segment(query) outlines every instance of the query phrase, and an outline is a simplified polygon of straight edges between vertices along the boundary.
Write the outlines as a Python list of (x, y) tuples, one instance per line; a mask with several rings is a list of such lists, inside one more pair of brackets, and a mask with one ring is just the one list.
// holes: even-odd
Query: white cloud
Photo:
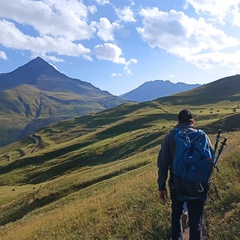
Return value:
[(16, 21), (21, 24), (26, 25), (32, 26), (40, 35), (48, 35), (54, 37), (63, 37), (70, 40), (77, 40), (90, 39), (95, 33), (95, 28), (87, 23), (88, 8), (80, 1), (74, 0), (68, 1), (60, 0), (62, 1), (45, 0), (41, 1), (25, 0), (17, 1), (19, 0), (12, 0), (10, 1), (1, 1), (0, 6), (0, 17), (3, 17), (7, 19)]
[(115, 29), (117, 29), (121, 27), (116, 23), (111, 24), (110, 21), (106, 18), (100, 18), (99, 22), (96, 22), (92, 23), (94, 27), (96, 27), (98, 29), (97, 36), (101, 39), (106, 42), (110, 41), (114, 41), (114, 33)]
[(122, 56), (122, 51), (118, 46), (111, 43), (106, 43), (104, 44), (95, 46), (96, 57), (101, 60), (107, 60), (117, 64), (123, 64), (124, 66), (124, 71), (126, 75), (132, 75), (131, 69), (130, 69), (129, 65), (133, 63), (137, 63), (137, 60), (135, 59), (131, 59), (128, 61), (123, 57)]
[(132, 72), (128, 65), (125, 65), (124, 67), (124, 71), (125, 75), (129, 76), (132, 75)]
[(0, 59), (7, 60), (7, 55), (4, 53), (6, 52), (0, 51)]
[(38, 55), (44, 55), (48, 53), (56, 53), (60, 55), (75, 56), (81, 56), (91, 61), (90, 53), (91, 53), (90, 49), (84, 47), (83, 45), (71, 42), (61, 37), (55, 38), (45, 35), (41, 37), (35, 37), (23, 34), (13, 23), (4, 20), (0, 22), (0, 30), (1, 28), (0, 42), (5, 46), (9, 48), (17, 49), (22, 50), (29, 50)]
[(191, 56), (187, 59), (186, 60), (194, 64), (198, 67), (202, 69), (208, 69), (213, 68), (217, 66), (224, 67), (226, 67), (234, 69), (239, 69), (240, 67), (240, 51), (236, 51), (238, 52), (231, 53), (213, 52), (204, 54), (194, 55), (196, 56)]
[[(54, 63), (59, 62), (63, 62), (65, 61), (61, 58), (60, 58), (53, 56), (49, 56), (43, 55), (45, 56), (42, 55), (41, 57), (45, 59), (47, 61), (48, 60), (52, 62), (56, 62)], [(53, 65), (52, 66), (59, 71), (59, 69), (57, 69), (57, 67)]]
[(143, 9), (140, 13), (143, 18), (143, 26), (137, 29), (142, 39), (147, 42), (152, 47), (157, 47), (177, 56), (184, 58), (188, 61), (196, 55), (208, 52), (210, 53), (237, 46), (240, 42), (235, 38), (229, 37), (221, 30), (216, 28), (212, 25), (207, 23), (204, 19), (200, 18), (198, 20), (188, 17), (183, 13), (172, 10), (168, 13), (162, 12), (155, 8), (150, 9)]
[(97, 10), (96, 6), (92, 5), (87, 7), (89, 8), (88, 9), (91, 14), (93, 14), (97, 12)]
[(223, 24), (224, 24), (224, 22), (228, 20), (237, 25), (240, 26), (239, 15), (239, 8), (240, 0), (186, 0), (186, 3), (192, 6), (198, 14), (205, 13), (209, 14)]
[[(79, 41), (92, 39), (96, 33), (99, 38), (105, 42), (111, 42), (115, 40), (114, 32), (122, 28), (117, 21), (112, 23), (105, 17), (100, 18), (98, 22), (89, 22), (88, 13), (93, 14), (97, 12), (97, 7), (93, 5), (85, 6), (82, 0), (61, 0), (57, 1), (53, 0), (44, 0), (40, 1), (30, 0), (14, 0), (10, 1), (0, 1), (0, 17), (6, 20), (0, 20), (0, 27), (2, 31), (0, 37), (0, 44), (8, 48), (30, 51), (33, 56), (38, 55), (42, 56), (54, 62), (62, 61), (61, 56), (80, 56), (91, 61), (91, 50), (83, 46)], [(121, 49), (114, 45), (106, 45), (96, 47), (97, 56), (101, 59), (106, 59), (118, 64), (128, 64), (124, 57), (123, 59)], [(121, 14), (125, 21), (133, 21), (130, 8), (124, 8)], [(101, 5), (110, 4), (108, 0), (98, 0), (97, 3)], [(131, 18), (127, 19), (126, 16), (129, 12)], [(107, 50), (104, 54), (100, 53), (103, 49)], [(29, 29), (25, 32), (25, 28)], [(56, 54), (59, 56), (54, 56)]]
[(128, 6), (122, 9), (116, 8), (115, 11), (120, 20), (126, 22), (136, 22), (135, 17), (134, 19), (134, 14), (130, 7), (131, 6)]
[[(91, 61), (90, 50), (78, 42), (82, 40), (87, 40), (93, 37), (96, 31), (95, 27), (91, 23), (88, 25), (88, 13), (95, 11), (93, 6), (91, 7), (86, 7), (81, 0), (73, 0), (69, 1), (63, 0), (58, 1), (52, 0), (33, 1), (33, 0), (13, 0), (9, 1), (0, 1), (0, 17), (5, 18), (5, 20), (0, 21), (1, 34), (0, 37), (0, 44), (6, 47), (21, 50), (28, 50), (32, 52), (32, 55), (48, 56), (48, 59), (54, 61), (62, 61), (62, 58), (50, 56), (50, 54), (55, 53), (59, 55), (76, 56), (80, 56)], [(13, 22), (17, 22), (18, 26), (23, 25), (18, 28)], [(26, 27), (27, 29), (28, 35), (24, 33)]]
[(108, 60), (118, 64), (126, 64), (126, 62), (125, 58), (121, 57), (122, 55), (122, 51), (118, 46), (111, 43), (106, 43), (102, 45), (99, 45), (95, 46), (95, 50), (97, 58), (103, 60)]
[(130, 68), (130, 64), (135, 63), (135, 65), (138, 61), (135, 59), (131, 59), (127, 62), (126, 63), (124, 67), (125, 76), (126, 75), (132, 75), (132, 72)]
[(109, 0), (96, 0), (97, 3), (101, 5), (110, 4)]
[(238, 8), (234, 8), (232, 12), (233, 20), (232, 19), (232, 24), (238, 26), (236, 27), (240, 27), (240, 9)]
[(111, 76), (114, 77), (119, 77), (123, 75), (120, 73), (112, 73)]

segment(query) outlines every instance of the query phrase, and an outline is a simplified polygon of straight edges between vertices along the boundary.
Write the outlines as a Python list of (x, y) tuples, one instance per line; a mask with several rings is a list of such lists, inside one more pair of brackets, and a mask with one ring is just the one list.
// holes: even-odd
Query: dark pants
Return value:
[[(195, 200), (188, 200), (187, 203), (188, 213), (188, 217), (190, 232), (189, 230), (190, 234), (189, 240), (201, 240), (202, 238), (202, 219), (204, 206), (204, 202), (203, 201)], [(181, 219), (183, 211), (183, 206), (184, 202), (177, 199), (176, 191), (174, 189), (170, 189), (170, 193), (172, 204), (172, 240), (182, 240), (183, 238), (183, 234), (182, 223)]]

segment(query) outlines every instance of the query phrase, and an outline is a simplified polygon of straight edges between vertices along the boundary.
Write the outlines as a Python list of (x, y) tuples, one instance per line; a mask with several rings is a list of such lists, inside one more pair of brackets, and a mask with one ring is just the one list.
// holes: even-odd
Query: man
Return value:
[[(184, 209), (184, 201), (179, 200), (177, 196), (176, 187), (174, 183), (173, 162), (175, 153), (175, 149), (176, 145), (174, 138), (175, 132), (170, 132), (163, 138), (161, 149), (160, 149), (157, 161), (158, 171), (158, 178), (159, 196), (162, 201), (167, 201), (168, 194), (166, 188), (166, 183), (168, 176), (168, 172), (170, 172), (169, 182), (170, 196), (172, 204), (172, 218), (171, 222), (172, 228), (172, 240), (183, 240), (182, 214)], [(204, 205), (204, 201), (193, 199), (195, 200), (188, 200), (187, 205), (189, 222), (188, 222), (190, 230), (190, 240), (202, 240), (202, 220)], [(184, 109), (178, 113), (178, 124), (174, 128), (183, 129), (187, 129), (190, 131), (198, 132), (194, 127), (194, 120), (193, 115), (191, 111), (187, 109)]]

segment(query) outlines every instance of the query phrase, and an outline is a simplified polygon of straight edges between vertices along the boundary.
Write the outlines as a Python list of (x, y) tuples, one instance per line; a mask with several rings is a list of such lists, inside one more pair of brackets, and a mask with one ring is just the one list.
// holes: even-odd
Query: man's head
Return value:
[(194, 119), (192, 112), (188, 109), (184, 109), (180, 111), (178, 115), (178, 122), (181, 123), (183, 122), (192, 123), (193, 125)]

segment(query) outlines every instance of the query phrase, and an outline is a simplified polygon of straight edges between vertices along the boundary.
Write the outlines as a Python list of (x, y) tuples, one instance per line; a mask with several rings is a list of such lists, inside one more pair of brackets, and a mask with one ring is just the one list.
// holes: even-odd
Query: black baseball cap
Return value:
[(189, 120), (193, 119), (193, 115), (191, 111), (188, 109), (184, 109), (180, 111), (178, 115), (178, 120), (181, 122), (189, 122)]

